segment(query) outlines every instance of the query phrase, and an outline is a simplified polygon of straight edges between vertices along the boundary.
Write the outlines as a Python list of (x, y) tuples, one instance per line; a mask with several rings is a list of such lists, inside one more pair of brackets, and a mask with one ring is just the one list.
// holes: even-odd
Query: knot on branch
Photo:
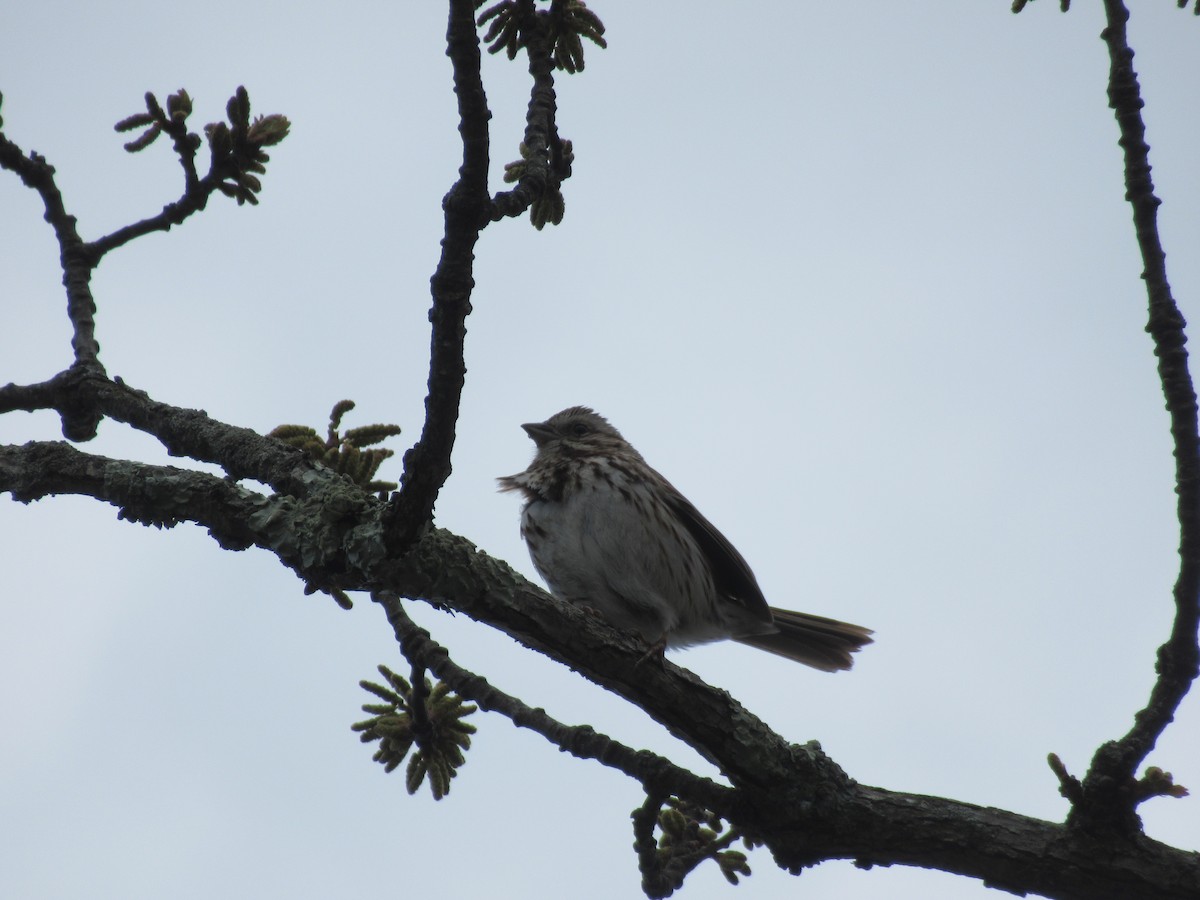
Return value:
[(94, 360), (87, 362), (77, 362), (62, 374), (61, 387), (56, 405), (61, 418), (62, 435), (68, 440), (74, 442), (86, 442), (96, 437), (99, 425), (104, 417), (95, 401), (94, 393), (85, 389), (84, 384), (94, 377), (106, 379), (106, 374), (99, 360)]
[(1093, 770), (1083, 782), (1071, 775), (1057, 754), (1048, 754), (1048, 764), (1060, 782), (1059, 792), (1073, 806), (1067, 820), (1069, 827), (1081, 829), (1095, 834), (1131, 837), (1141, 832), (1141, 822), (1135, 809), (1142, 803), (1154, 797), (1169, 797), (1180, 798), (1190, 795), (1187, 787), (1175, 783), (1172, 774), (1154, 766), (1148, 767), (1141, 778), (1120, 779), (1100, 773), (1101, 764), (1110, 757), (1104, 751), (1115, 752), (1115, 746), (1110, 744), (1102, 748), (1093, 764)]

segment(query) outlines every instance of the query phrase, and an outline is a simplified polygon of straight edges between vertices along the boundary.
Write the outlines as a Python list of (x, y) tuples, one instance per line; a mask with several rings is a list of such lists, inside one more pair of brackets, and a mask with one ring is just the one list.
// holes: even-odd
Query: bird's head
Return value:
[(563, 410), (541, 423), (526, 423), (521, 426), (535, 443), (539, 452), (556, 452), (572, 456), (579, 456), (610, 452), (616, 449), (628, 451), (633, 450), (617, 429), (604, 418), (589, 408), (578, 406)]

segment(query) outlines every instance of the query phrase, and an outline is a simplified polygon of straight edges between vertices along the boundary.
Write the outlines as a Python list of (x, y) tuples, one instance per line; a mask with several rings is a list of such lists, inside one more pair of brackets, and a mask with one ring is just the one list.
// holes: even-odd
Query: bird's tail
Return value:
[(778, 631), (770, 634), (750, 635), (734, 638), (741, 643), (764, 650), (821, 670), (831, 672), (850, 669), (853, 663), (851, 654), (872, 641), (870, 629), (828, 618), (771, 607), (771, 612)]

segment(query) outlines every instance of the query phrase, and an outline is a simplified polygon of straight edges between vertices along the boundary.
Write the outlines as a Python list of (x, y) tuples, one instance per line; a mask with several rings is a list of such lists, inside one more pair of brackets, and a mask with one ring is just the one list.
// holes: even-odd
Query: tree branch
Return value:
[(212, 194), (220, 192), (242, 203), (256, 204), (268, 156), (262, 148), (277, 144), (287, 136), (290, 126), (286, 116), (275, 114), (259, 116), (251, 123), (249, 95), (244, 86), (239, 86), (226, 106), (228, 122), (211, 123), (205, 127), (209, 148), (209, 171), (201, 179), (195, 164), (196, 152), (204, 143), (199, 135), (188, 130), (187, 119), (192, 111), (192, 100), (183, 89), (168, 97), (165, 113), (152, 92), (145, 95), (147, 112), (137, 114), (117, 124), (118, 132), (145, 126), (149, 128), (142, 136), (126, 145), (128, 152), (140, 152), (162, 133), (169, 134), (184, 173), (184, 192), (178, 200), (166, 205), (159, 214), (121, 228), (86, 245), (93, 268), (106, 253), (147, 234), (168, 230), (205, 208)]
[[(97, 264), (106, 253), (144, 235), (158, 231), (167, 231), (174, 225), (178, 225), (191, 215), (204, 209), (211, 194), (216, 191), (219, 180), (211, 168), (207, 177), (202, 181), (196, 168), (195, 157), (200, 144), (199, 136), (189, 133), (186, 124), (186, 115), (178, 118), (166, 116), (152, 93), (147, 93), (146, 98), (148, 112), (160, 128), (171, 137), (174, 149), (184, 173), (184, 191), (178, 200), (166, 205), (159, 214), (121, 228), (88, 244), (88, 248)], [(191, 99), (187, 98), (188, 113)], [(116, 127), (124, 131), (122, 123)]]
[[(95, 337), (95, 305), (90, 286), (93, 265), (76, 228), (76, 218), (66, 212), (63, 199), (54, 179), (55, 168), (36, 152), (25, 156), (19, 147), (0, 132), (0, 166), (17, 174), (25, 185), (38, 192), (45, 208), (44, 218), (54, 231), (59, 248), (63, 282), (67, 295), (67, 313), (73, 329), (72, 344), (75, 366), (104, 373), (98, 358), (99, 345)], [(87, 440), (94, 437), (100, 420), (71, 411), (62, 415), (63, 435), (71, 440)]]
[[(56, 409), (70, 438), (85, 439), (104, 415), (156, 436), (172, 454), (218, 464), (233, 478), (89, 455), (60, 442), (0, 447), (0, 490), (23, 502), (63, 493), (90, 496), (120, 508), (122, 518), (161, 528), (185, 521), (202, 524), (225, 549), (266, 548), (309, 583), (372, 592), (386, 610), (398, 641), (418, 668), (427, 666), (460, 692), (575, 754), (613, 766), (646, 785), (650, 798), (634, 821), (640, 855), (652, 852), (654, 816), (667, 792), (706, 804), (751, 838), (766, 843), (779, 864), (793, 872), (827, 859), (853, 859), (861, 866), (901, 864), (940, 868), (1010, 890), (1065, 898), (1194, 897), (1200, 878), (1200, 857), (1144, 838), (1135, 812), (1140, 801), (1175, 789), (1165, 772), (1134, 782), (1134, 773), (1168, 723), (1200, 667), (1196, 633), (1200, 587), (1200, 441), (1181, 316), (1167, 284), (1135, 74), (1125, 34), (1126, 9), (1120, 0), (1107, 0), (1111, 103), (1121, 129), (1128, 191), (1145, 266), (1152, 334), (1175, 443), (1181, 566), (1175, 589), (1176, 615), (1171, 638), (1159, 651), (1159, 680), (1129, 734), (1100, 748), (1084, 781), (1075, 783), (1060, 764), (1056, 770), (1074, 808), (1065, 826), (940, 798), (897, 793), (856, 784), (817, 745), (790, 744), (725, 693), (672, 664), (639, 667), (644, 648), (595, 617), (553, 599), (463, 538), (430, 527), (433, 505), (448, 475), (465, 369), (463, 348), (473, 280), (473, 249), (487, 221), (532, 203), (553, 178), (569, 175), (569, 152), (558, 138), (547, 18), (535, 17), (526, 46), (533, 80), (525, 136), (532, 159), (516, 191), (488, 196), (489, 136), (472, 2), (451, 0), (446, 52), (453, 66), (463, 148), (459, 178), (445, 198), (445, 237), (431, 285), (431, 355), (425, 423), (420, 438), (406, 455), (403, 487), (390, 506), (277, 441), (216, 421), (202, 411), (173, 408), (104, 375), (98, 360), (89, 277), (101, 255), (149, 231), (170, 228), (199, 181), (185, 157), (185, 196), (156, 216), (84, 245), (55, 185), (53, 167), (0, 136), (0, 162), (40, 194), (59, 242), (76, 353), (74, 366), (42, 384), (0, 387), (0, 411)], [(560, 662), (639, 707), (721, 769), (733, 786), (725, 787), (582, 727), (566, 726), (462, 669), (404, 614), (400, 595), (465, 612)], [(279, 493), (268, 497), (235, 483), (248, 477), (269, 485)], [(252, 190), (252, 179), (225, 188)]]
[[(161, 527), (188, 521), (207, 527), (222, 545), (240, 549), (254, 545), (270, 550), (307, 582), (349, 590), (390, 591), (462, 612), (505, 632), (520, 642), (574, 668), (589, 679), (634, 702), (698, 752), (717, 763), (733, 781), (768, 788), (776, 781), (805, 773), (838, 784), (848, 784), (845, 774), (816, 748), (790, 745), (728, 695), (673, 664), (638, 666), (645, 649), (632, 638), (582, 610), (559, 603), (504, 564), (478, 551), (469, 541), (439, 529), (428, 529), (406, 555), (394, 558), (384, 548), (385, 504), (330, 470), (305, 462), (299, 453), (271, 440), (257, 439), (294, 462), (295, 495), (263, 496), (210, 474), (93, 456), (55, 442), (0, 447), (0, 489), (25, 502), (55, 494), (85, 494), (123, 509), (123, 517)], [(241, 453), (242, 431), (210, 420), (201, 413), (178, 411), (207, 430), (230, 431), (227, 447)]]
[[(643, 648), (591, 615), (556, 601), (460, 537), (435, 528), (425, 532), (407, 555), (392, 558), (382, 549), (385, 504), (325, 468), (313, 467), (304, 475), (307, 497), (264, 496), (210, 474), (89, 456), (64, 443), (0, 447), (0, 488), (23, 502), (57, 493), (85, 494), (120, 507), (124, 518), (161, 527), (188, 520), (206, 526), (221, 545), (234, 549), (255, 545), (268, 549), (306, 581), (418, 598), (457, 610), (499, 628), (635, 703), (681, 739), (718, 764), (734, 784), (727, 790), (655, 763), (643, 768), (638, 754), (617, 750), (623, 766), (659, 794), (661, 787), (711, 807), (753, 840), (766, 843), (779, 864), (793, 872), (826, 859), (854, 859), (861, 865), (914, 864), (983, 879), (988, 884), (1064, 898), (1193, 897), (1200, 878), (1200, 857), (1138, 836), (1106, 837), (1010, 813), (939, 798), (897, 793), (855, 784), (816, 744), (790, 745), (728, 695), (675, 666), (637, 666)], [(464, 672), (460, 678), (430, 641), (419, 660), (487, 703), (500, 703), (504, 695)], [(604, 760), (605, 750), (582, 731), (563, 733), (534, 713), (528, 723), (557, 742)], [(410, 650), (421, 645), (401, 621), (392, 623)]]
[(1149, 301), (1149, 321), (1145, 329), (1151, 335), (1171, 425), (1176, 472), (1177, 514), (1180, 527), (1180, 570), (1173, 590), (1176, 612), (1171, 635), (1158, 651), (1158, 677), (1146, 707), (1135, 714), (1133, 727), (1123, 738), (1101, 745), (1083, 782), (1083, 801), (1073, 807), (1069, 822), (1075, 826), (1133, 834), (1142, 828), (1135, 811), (1140, 795), (1134, 790), (1136, 769), (1154, 747), (1200, 670), (1200, 646), (1196, 643), (1200, 620), (1200, 435), (1197, 428), (1197, 401), (1188, 367), (1184, 319), (1172, 295), (1165, 270), (1165, 255), (1158, 236), (1157, 209), (1161, 201), (1155, 196), (1141, 111), (1143, 104), (1125, 29), (1129, 14), (1122, 0), (1104, 0), (1107, 24), (1102, 34), (1110, 55), (1109, 100), (1120, 130), (1120, 145), (1124, 150), (1126, 196), (1131, 205)]
[(866, 786), (856, 786), (849, 800), (842, 800), (831, 815), (793, 815), (790, 822), (773, 821), (766, 841), (779, 865), (793, 872), (824, 859), (852, 859), (859, 867), (900, 864), (926, 867), (980, 879), (984, 885), (1022, 895), (1031, 893), (1064, 900), (1129, 900), (1134, 897), (1161, 900), (1194, 900), (1200, 879), (1200, 856), (1139, 836), (1132, 839), (1097, 839), (1083, 832), (1011, 812), (941, 798), (893, 792)]
[(98, 262), (107, 253), (143, 236), (156, 232), (165, 232), (182, 223), (193, 214), (204, 210), (211, 195), (217, 190), (215, 178), (207, 177), (193, 186), (189, 185), (179, 199), (165, 205), (158, 214), (120, 228), (86, 245), (87, 252)]
[(265, 502), (266, 498), (207, 473), (137, 463), (84, 453), (63, 442), (31, 442), (22, 446), (0, 445), (0, 492), (10, 492), (15, 500), (26, 503), (53, 495), (71, 494), (89, 496), (120, 508), (120, 518), (161, 528), (189, 521), (205, 524), (218, 544), (225, 549), (243, 550), (259, 541), (249, 522), (251, 512)]
[(409, 618), (396, 594), (387, 590), (371, 595), (384, 609), (402, 652), (413, 664), (427, 668), (457, 693), (485, 710), (500, 713), (519, 727), (530, 729), (579, 759), (592, 759), (620, 771), (655, 791), (687, 797), (716, 811), (725, 812), (731, 809), (732, 790), (677, 766), (664, 758), (645, 750), (635, 750), (587, 726), (568, 726), (549, 716), (544, 710), (532, 708), (521, 700), (498, 689), (482, 677), (460, 667), (451, 660), (447, 651)]
[(554, 63), (551, 52), (553, 40), (550, 14), (536, 12), (532, 0), (518, 0), (513, 14), (518, 18), (522, 44), (528, 56), (528, 70), (532, 84), (526, 115), (526, 126), (523, 139), (524, 163), (517, 187), (510, 191), (498, 193), (492, 200), (491, 220), (520, 216), (550, 189), (557, 190), (558, 183), (570, 174), (569, 159), (565, 157), (556, 123), (557, 101), (553, 78)]
[[(152, 94), (146, 93), (147, 112), (118, 125), (118, 130), (138, 121), (152, 128), (126, 149), (147, 145), (162, 131), (171, 135), (185, 172), (185, 192), (180, 201), (166, 206), (158, 216), (127, 226), (94, 242), (85, 243), (78, 233), (75, 217), (69, 214), (54, 179), (55, 169), (42, 157), (32, 152), (28, 157), (0, 132), (0, 167), (16, 172), (24, 184), (38, 192), (46, 208), (45, 220), (53, 227), (60, 250), (60, 263), (67, 294), (67, 313), (73, 329), (74, 366), (45, 385), (71, 382), (72, 377), (106, 379), (95, 334), (96, 307), (90, 285), (92, 273), (105, 253), (145, 234), (170, 228), (205, 206), (209, 195), (218, 190), (252, 204), (261, 185), (255, 173), (263, 174), (268, 157), (262, 149), (282, 141), (290, 127), (284, 115), (261, 116), (252, 125), (249, 120), (249, 97), (241, 86), (226, 106), (231, 125), (210, 125), (211, 169), (203, 180), (197, 180), (193, 157), (202, 140), (187, 131), (185, 121), (192, 105), (184, 90), (169, 98), (168, 109), (175, 110), (171, 116), (165, 114)], [(63, 435), (69, 440), (84, 441), (94, 438), (102, 416), (94, 405), (69, 396), (54, 405), (61, 415)], [(16, 400), (13, 392), (0, 403), (28, 403), (33, 394), (28, 390)], [(19, 405), (8, 408), (30, 408)]]
[(451, 0), (447, 39), (447, 54), (453, 66), (454, 89), (458, 100), (463, 156), (458, 179), (443, 201), (445, 221), (441, 257), (431, 281), (433, 304), (429, 315), (432, 328), (426, 416), (420, 438), (404, 456), (400, 492), (395, 496), (387, 528), (389, 550), (401, 553), (431, 521), (435, 500), (451, 471), (451, 455), (466, 369), (464, 355), (465, 321), (471, 310), (470, 299), (473, 286), (473, 250), (483, 227), (487, 224), (489, 153), (488, 123), (490, 116), (481, 75), (481, 60), (472, 0)]
[(158, 439), (171, 455), (219, 465), (235, 480), (249, 478), (269, 485), (279, 492), (302, 496), (308, 492), (304, 474), (314, 467), (300, 451), (248, 429), (230, 425), (211, 418), (204, 411), (179, 408), (153, 400), (145, 393), (93, 370), (72, 368), (45, 382), (34, 385), (7, 385), (0, 388), (0, 413), (19, 410), (54, 409), (63, 415), (84, 414), (100, 419), (105, 416), (127, 424)]
[(519, 21), (520, 39), (528, 54), (532, 87), (527, 111), (524, 144), (528, 155), (518, 188), (491, 199), (487, 187), (490, 145), (488, 125), (490, 117), (481, 75), (481, 54), (472, 1), (451, 0), (446, 52), (452, 63), (464, 152), (458, 180), (444, 199), (445, 225), (441, 259), (431, 281), (433, 298), (430, 370), (425, 419), (420, 440), (405, 454), (400, 493), (395, 496), (388, 528), (390, 551), (402, 552), (431, 520), (435, 500), (451, 471), (451, 455), (465, 371), (464, 344), (473, 280), (473, 250), (483, 228), (491, 221), (520, 214), (571, 174), (571, 151), (557, 134), (550, 17), (536, 12), (532, 0), (516, 0), (513, 14)]

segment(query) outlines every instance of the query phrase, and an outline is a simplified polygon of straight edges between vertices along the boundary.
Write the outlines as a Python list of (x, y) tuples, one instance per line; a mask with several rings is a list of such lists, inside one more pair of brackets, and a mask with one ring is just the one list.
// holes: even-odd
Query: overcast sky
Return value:
[[(705, 5), (597, 0), (611, 49), (588, 48), (586, 72), (559, 80), (560, 125), (577, 150), (563, 225), (537, 233), (523, 220), (490, 226), (479, 243), (459, 440), (436, 520), (536, 578), (518, 534), (518, 500), (495, 492), (494, 477), (523, 469), (533, 449), (518, 425), (579, 403), (599, 409), (741, 549), (773, 604), (860, 622), (878, 633), (850, 673), (828, 676), (738, 645), (716, 644), (672, 657), (736, 697), (792, 741), (815, 739), (859, 782), (995, 806), (1058, 822), (1067, 811), (1044, 757), (1054, 751), (1080, 776), (1100, 742), (1124, 734), (1152, 685), (1155, 649), (1168, 633), (1177, 556), (1169, 431), (1144, 322), (1146, 304), (1107, 89), (1099, 3), (1063, 15), (1047, 0), (1014, 17), (1007, 2)], [(403, 666), (382, 615), (365, 597), (344, 613), (263, 552), (224, 553), (196, 526), (161, 532), (117, 521), (115, 509), (68, 497), (22, 506), (0, 501), (4, 601), (0, 606), (0, 897), (341, 897), (347, 895), (635, 898), (639, 882), (628, 813), (643, 800), (636, 784), (487, 715), (448, 800), (407, 796), (401, 774), (386, 776), (350, 731), (377, 663)], [(111, 125), (141, 108), (144, 91), (192, 93), (196, 126), (220, 118), (234, 88), (247, 85), (255, 113), (287, 113), (294, 133), (273, 151), (259, 208), (215, 198), (205, 214), (111, 254), (95, 274), (98, 334), (107, 371), (163, 400), (264, 432), (283, 422), (323, 427), (335, 400), (359, 402), (346, 424), (400, 423), (400, 451), (419, 434), (428, 358), (428, 279), (438, 259), (442, 200), (460, 160), (442, 3), (208, 3), (186, 15), (173, 3), (13, 3), (0, 19), (0, 87), (7, 135), (48, 158), (87, 239), (156, 212), (181, 190), (179, 167), (166, 144), (129, 157)], [(1186, 315), (1200, 320), (1200, 176), (1196, 164), (1200, 23), (1171, 4), (1136, 2), (1132, 26), (1172, 285)], [(0, 382), (44, 380), (71, 361), (54, 240), (34, 194), (0, 172)], [(635, 709), (484, 626), (410, 605), (459, 662), (569, 723), (585, 723), (709, 773), (704, 763)], [(827, 863), (794, 880), (757, 850), (737, 898), (964, 898), (995, 896), (977, 883), (939, 873)], [(484, 70), (493, 117), (494, 190), (520, 139), (527, 86), (521, 65), (489, 57)], [(1191, 695), (1149, 762), (1200, 788), (1200, 707)], [(1150, 836), (1193, 849), (1200, 829), (1197, 801), (1157, 799), (1141, 807)], [(109, 421), (85, 451), (165, 463), (157, 442)], [(13, 414), (0, 419), (0, 442), (59, 438), (55, 416)], [(713, 865), (690, 877), (684, 898), (733, 897)]]

